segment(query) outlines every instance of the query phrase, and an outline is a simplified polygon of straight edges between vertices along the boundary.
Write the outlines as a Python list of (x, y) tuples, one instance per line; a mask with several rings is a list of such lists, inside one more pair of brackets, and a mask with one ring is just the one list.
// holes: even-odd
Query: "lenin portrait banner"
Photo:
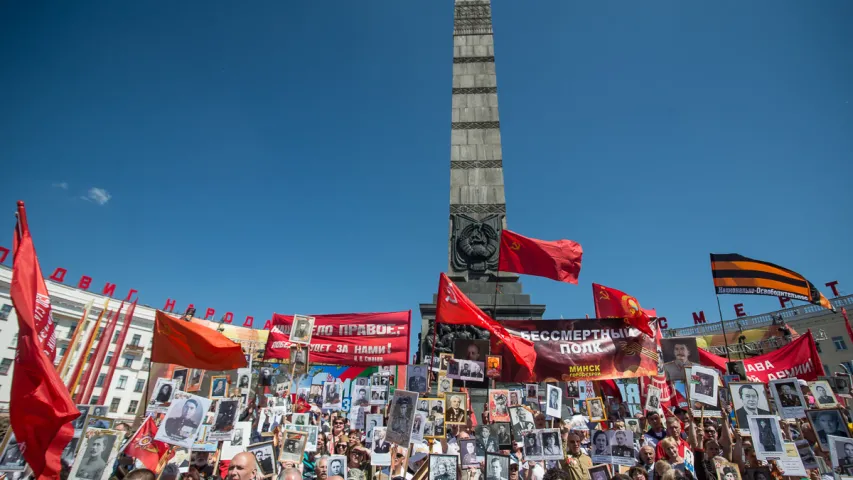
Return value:
[[(633, 328), (629, 328), (622, 318), (602, 319), (554, 320), (519, 320), (500, 322), (511, 334), (533, 341), (537, 356), (533, 378), (527, 378), (527, 373), (509, 356), (504, 356), (503, 380), (508, 381), (553, 381), (600, 380), (658, 375), (658, 349), (655, 339), (648, 336)], [(502, 348), (498, 345), (492, 345), (492, 353)]]

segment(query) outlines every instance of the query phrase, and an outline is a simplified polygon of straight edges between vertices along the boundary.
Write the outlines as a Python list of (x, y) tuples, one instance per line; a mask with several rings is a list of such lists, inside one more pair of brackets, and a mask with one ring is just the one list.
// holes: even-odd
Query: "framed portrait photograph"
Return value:
[(298, 464), (302, 461), (309, 434), (306, 432), (293, 429), (286, 429), (283, 434), (282, 445), (280, 457), (280, 461), (292, 461)]
[[(718, 480), (741, 480), (739, 466), (736, 464), (728, 462), (722, 462), (718, 464), (715, 464), (716, 468), (717, 476)], [(772, 480), (772, 477), (767, 477), (767, 480)]]
[(566, 394), (567, 398), (579, 398), (580, 396), (579, 381), (567, 381), (566, 384)]
[(697, 365), (688, 368), (690, 368), (691, 380), (689, 383), (690, 388), (689, 395), (690, 400), (714, 407), (718, 407), (718, 394), (717, 392), (719, 380), (717, 370)]
[(328, 381), (323, 383), (323, 395), (322, 408), (325, 410), (334, 411), (338, 411), (342, 409), (342, 400), (341, 389), (342, 385), (334, 381)]
[(522, 440), (521, 433), (526, 431), (533, 430), (535, 427), (534, 418), (532, 412), (526, 408), (521, 406), (519, 407), (510, 407), (511, 427), (514, 442), (521, 442)]
[(457, 461), (458, 457), (455, 455), (447, 455), (431, 454), (429, 457), (429, 480), (457, 480)]
[(489, 340), (469, 339), (457, 339), (454, 341), (453, 354), (453, 358), (460, 360), (474, 361), (484, 363), (489, 353), (490, 345)]
[(210, 409), (211, 399), (179, 391), (174, 396), (170, 407), (158, 430), (155, 440), (162, 441), (174, 445), (187, 448), (191, 448), (205, 414)]
[(190, 369), (190, 373), (189, 377), (188, 384), (185, 391), (190, 392), (196, 392), (200, 390), (204, 378), (205, 370), (201, 369)]
[(524, 395), (524, 389), (509, 389), (509, 399), (508, 406), (518, 406), (524, 403), (522, 400)]
[(486, 377), (493, 379), (497, 379), (501, 376), (502, 364), (502, 357), (495, 355), (488, 355), (486, 362)]
[(371, 464), (378, 466), (390, 466), (391, 462), (391, 458), (390, 454), (391, 444), (386, 438), (386, 427), (380, 427), (378, 426), (373, 428), (372, 433), (373, 439), (371, 449)]
[(552, 428), (550, 429), (543, 429), (539, 431), (541, 440), (542, 450), (542, 458), (545, 460), (564, 460), (564, 452), (559, 428)]
[(112, 429), (115, 419), (104, 417), (90, 415), (87, 417), (85, 429), (93, 428), (106, 429)]
[(482, 424), (475, 427), (474, 436), (477, 446), (476, 450), (478, 456), (481, 460), (486, 453), (496, 453), (500, 450), (496, 432), (496, 424)]
[[(769, 467), (756, 467), (752, 468), (746, 468), (745, 473), (743, 480), (773, 480)], [(729, 480), (725, 475), (722, 477), (718, 477), (719, 480)], [(734, 477), (735, 480), (738, 477)]]
[(2, 448), (0, 451), (0, 471), (23, 471), (26, 467), (26, 462), (11, 426), (7, 431), (3, 441)]
[(251, 388), (251, 370), (247, 368), (237, 369), (237, 386), (243, 393), (243, 391)]
[(449, 361), (453, 358), (453, 354), (449, 353), (439, 353), (439, 360), (438, 373), (446, 373), (448, 369), (449, 365)]
[(525, 387), (526, 395), (526, 399), (530, 401), (534, 401), (538, 402), (538, 384), (526, 384)]
[(420, 411), (420, 410), (415, 412), (413, 420), (411, 436), (411, 442), (424, 442), (424, 435), (425, 427), (428, 421), (428, 412)]
[(591, 422), (601, 422), (607, 420), (606, 410), (603, 403), (602, 399), (598, 397), (586, 399), (586, 403), (588, 411), (588, 416)]
[(491, 453), (486, 453), (485, 460), (486, 480), (509, 480), (509, 475), (510, 457), (506, 455), (502, 455)]
[(116, 458), (124, 436), (124, 432), (108, 429), (101, 429), (93, 428), (84, 432), (75, 461), (68, 478), (83, 478), (95, 480), (108, 480), (111, 476)]
[(376, 405), (380, 406), (386, 404), (388, 399), (388, 392), (389, 388), (386, 384), (385, 386), (379, 385), (370, 386), (371, 392), (370, 405)]
[(276, 460), (272, 441), (269, 441), (250, 445), (246, 449), (246, 451), (254, 455), (256, 459), (258, 468), (258, 473), (264, 478), (272, 478), (276, 473)]
[(510, 422), (509, 407), (509, 403), (508, 399), (510, 394), (509, 390), (499, 389), (489, 390), (488, 396), (491, 421), (496, 422)]
[(351, 397), (352, 405), (366, 407), (370, 406), (369, 386), (359, 385), (353, 384), (351, 388)]
[(851, 386), (851, 375), (844, 373), (836, 372), (832, 377), (828, 377), (832, 380), (831, 384), (835, 393), (840, 394), (844, 394), (849, 395)]
[(172, 374), (172, 380), (175, 381), (175, 386), (176, 390), (184, 390), (187, 384), (188, 372), (188, 368), (176, 368)]
[(754, 446), (759, 457), (777, 457), (777, 458), (786, 456), (783, 443), (778, 417), (774, 415), (756, 415), (748, 417), (749, 432), (752, 437)]
[(805, 418), (805, 410), (807, 407), (807, 403), (801, 391), (797, 378), (786, 378), (784, 379), (774, 380), (770, 381), (769, 386), (770, 391), (774, 399), (777, 411), (782, 418), (789, 419)]
[(530, 430), (522, 433), (522, 444), (524, 457), (530, 460), (543, 460), (542, 453), (540, 430)]
[(214, 399), (219, 399), (223, 398), (227, 396), (228, 388), (228, 377), (223, 375), (221, 376), (212, 376), (210, 380), (210, 389), (209, 398)]
[(589, 454), (595, 463), (611, 463), (611, 451), (610, 436), (608, 435), (608, 431), (600, 430), (592, 430), (591, 443)]
[(548, 383), (546, 386), (546, 406), (545, 413), (552, 418), (561, 418), (562, 402), (562, 391), (558, 386)]
[(663, 369), (666, 375), (673, 381), (678, 380), (685, 381), (684, 367), (692, 367), (700, 364), (698, 350), (695, 337), (674, 337), (661, 339), (661, 347), (663, 359)]
[(849, 438), (830, 435), (828, 437), (828, 441), (830, 449), (830, 454), (832, 466), (836, 468), (853, 468), (853, 439)]
[(412, 426), (418, 398), (418, 393), (399, 389), (394, 392), (391, 402), (388, 425), (387, 424), (386, 438), (389, 442), (401, 445), (409, 445), (410, 441)]
[(844, 438), (850, 438), (849, 434), (840, 409), (819, 409), (815, 410), (807, 410), (806, 415), (818, 439), (821, 448), (825, 451), (829, 451), (829, 446), (828, 436), (834, 436)]
[(294, 315), (293, 319), (292, 328), (289, 338), (292, 343), (306, 345), (310, 344), (315, 321), (315, 317), (300, 315)]
[(407, 368), (407, 382), (408, 390), (419, 393), (426, 393), (427, 389), (427, 379), (428, 373), (426, 365), (409, 365)]
[(479, 468), (479, 462), (477, 454), (477, 440), (468, 438), (470, 439), (463, 439), (458, 441), (459, 445), (462, 468)]
[(372, 441), (372, 433), (375, 427), (384, 427), (384, 416), (381, 414), (365, 414), (365, 425), (364, 430), (368, 441)]
[(216, 403), (214, 421), (212, 427), (208, 433), (207, 441), (220, 441), (231, 440), (233, 429), (238, 417), (240, 400), (238, 399), (221, 399)]
[(608, 443), (610, 444), (612, 460), (613, 464), (632, 466), (637, 463), (634, 453), (634, 444), (632, 431), (624, 430), (608, 430)]
[(512, 445), (512, 437), (511, 422), (497, 422), (492, 424), (493, 435), (498, 443), (499, 450), (510, 450)]
[(815, 404), (818, 409), (830, 409), (839, 407), (837, 399), (829, 384), (826, 380), (820, 380), (814, 381), (808, 383), (809, 388), (815, 400)]
[(447, 393), (453, 391), (453, 384), (452, 380), (445, 375), (439, 374), (437, 382), (437, 393), (440, 397)]
[(90, 405), (80, 404), (75, 406), (80, 414), (76, 419), (71, 422), (74, 429), (74, 438), (79, 438), (82, 434), (84, 428), (86, 424), (86, 417), (88, 416), (90, 409)]
[(729, 387), (732, 404), (738, 428), (744, 433), (749, 431), (747, 417), (754, 415), (771, 415), (768, 399), (766, 393), (764, 384), (760, 383), (730, 382)]
[(308, 348), (304, 348), (300, 345), (290, 347), (289, 357), (291, 365), (291, 376), (295, 378), (306, 373), (309, 362), (310, 353)]
[(609, 480), (611, 477), (610, 466), (606, 464), (600, 465), (595, 465), (589, 469), (590, 480)]
[(151, 398), (146, 409), (147, 412), (156, 413), (164, 413), (168, 410), (175, 392), (177, 391), (176, 387), (176, 381), (170, 379), (158, 378), (155, 384)]
[[(449, 378), (454, 378), (450, 373), (458, 369), (458, 373), (455, 374), (456, 379), (465, 381), (480, 382), (484, 381), (484, 362), (471, 361), (467, 360), (461, 360), (455, 359), (452, 363), (447, 375)], [(456, 365), (457, 369), (452, 368)]]
[(347, 480), (347, 457), (343, 455), (331, 455), (328, 460), (328, 477), (337, 476), (343, 477), (344, 480)]
[(626, 418), (624, 421), (627, 430), (631, 432), (635, 438), (641, 437), (643, 433), (641, 429), (640, 422), (638, 418)]
[(446, 407), (444, 419), (444, 423), (449, 425), (456, 424), (465, 424), (467, 419), (467, 393), (461, 392), (445, 393)]

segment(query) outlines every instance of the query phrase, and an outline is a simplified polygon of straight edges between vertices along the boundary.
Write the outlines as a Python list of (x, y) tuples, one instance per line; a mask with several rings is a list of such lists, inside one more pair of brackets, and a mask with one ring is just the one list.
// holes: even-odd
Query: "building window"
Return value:
[(120, 397), (116, 397), (112, 399), (110, 406), (110, 412), (115, 414), (118, 410), (121, 399)]
[(123, 366), (126, 368), (130, 368), (132, 367), (133, 359), (132, 357), (123, 357), (124, 362)]
[(833, 336), (832, 339), (834, 345), (837, 351), (847, 350), (847, 346), (842, 336)]
[(131, 345), (135, 346), (139, 346), (139, 344), (141, 340), (141, 335), (139, 334), (134, 334), (131, 343)]
[(143, 363), (143, 370), (150, 370), (150, 359), (148, 358), (144, 358)]
[(109, 365), (111, 363), (113, 356), (113, 354), (112, 353), (108, 353), (105, 358), (104, 363), (105, 366)]
[(0, 308), (0, 320), (7, 321), (9, 315), (12, 310), (12, 305), (7, 304), (3, 304)]
[(58, 355), (59, 357), (64, 356), (67, 350), (67, 347), (63, 347), (65, 346), (61, 347), (60, 347)]
[(116, 344), (118, 340), (121, 333), (118, 331), (117, 330), (114, 334), (112, 341), (113, 344)]
[(16, 346), (17, 346), (18, 337), (18, 333), (15, 333), (14, 335), (11, 344), (12, 342), (13, 347)]
[(815, 342), (816, 349), (818, 353), (822, 353), (821, 345), (820, 342), (816, 341)]
[(137, 410), (138, 406), (138, 401), (133, 399), (130, 403), (129, 408), (128, 406), (127, 414), (135, 414)]
[(117, 388), (118, 389), (125, 389), (128, 378), (129, 377), (122, 375), (124, 376), (120, 376), (119, 381)]
[(66, 339), (71, 339), (73, 336), (74, 332), (74, 328), (69, 327), (68, 331), (67, 329)]
[(145, 383), (145, 379), (138, 379), (135, 386), (134, 391), (135, 392), (142, 392), (144, 388)]
[(105, 382), (106, 375), (107, 374), (103, 373), (99, 375), (97, 380), (96, 383), (96, 387), (103, 387), (104, 382)]
[(104, 331), (104, 328), (106, 327), (100, 327), (96, 336), (95, 340), (99, 340), (101, 337)]
[(98, 396), (92, 396), (90, 400), (90, 404), (94, 405), (98, 404), (99, 398)]
[(13, 360), (8, 358), (4, 358), (0, 363), (0, 375), (7, 375), (11, 366), (13, 362)]

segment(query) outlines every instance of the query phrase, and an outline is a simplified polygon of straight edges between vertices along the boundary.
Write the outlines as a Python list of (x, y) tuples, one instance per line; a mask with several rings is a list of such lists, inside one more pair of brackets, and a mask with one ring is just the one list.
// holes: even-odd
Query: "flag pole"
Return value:
[[(497, 321), (497, 314), (498, 296), (500, 289), (500, 269), (501, 247), (500, 249), (501, 238), (499, 238), (498, 259), (497, 266), (495, 270), (496, 282), (493, 305), (493, 320)], [(500, 234), (502, 237), (503, 229)]]
[[(721, 326), (725, 344), (727, 361), (731, 362), (730, 354), (729, 349), (729, 345), (725, 328), (725, 323), (722, 314), (721, 310), (721, 306), (719, 298), (719, 295), (715, 293), (716, 298), (718, 306), (718, 311), (720, 318)], [(728, 365), (727, 370), (728, 372)]]
[(84, 330), (84, 326), (88, 316), (94, 303), (94, 299), (91, 299), (84, 307), (81, 317), (76, 326), (69, 344), (69, 346), (60, 362), (58, 369), (61, 378), (66, 377), (70, 366), (70, 361), (78, 344), (80, 337)]

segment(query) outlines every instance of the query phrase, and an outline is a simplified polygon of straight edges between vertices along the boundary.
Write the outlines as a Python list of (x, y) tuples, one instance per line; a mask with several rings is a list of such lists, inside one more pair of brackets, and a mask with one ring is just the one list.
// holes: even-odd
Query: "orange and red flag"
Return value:
[(215, 330), (172, 317), (158, 310), (155, 316), (151, 362), (174, 364), (192, 368), (219, 371), (246, 367), (247, 363), (240, 344), (232, 340)]
[(596, 318), (624, 318), (629, 325), (652, 337), (656, 336), (655, 335), (649, 324), (651, 319), (647, 311), (643, 310), (636, 298), (616, 289), (593, 283), (592, 283), (594, 299)]
[(169, 447), (166, 443), (154, 440), (158, 430), (152, 416), (148, 416), (134, 435), (128, 442), (123, 453), (127, 456), (138, 459), (146, 468), (157, 473), (159, 463), (164, 454), (168, 451)]
[(509, 272), (539, 276), (577, 285), (582, 261), (583, 249), (579, 243), (569, 240), (546, 241), (526, 237), (505, 229), (501, 233), (499, 257), (499, 270)]
[(73, 427), (70, 422), (80, 415), (72, 401), (67, 390), (53, 364), (55, 353), (55, 325), (52, 318), (49, 294), (40, 269), (31, 235), (28, 226), (24, 202), (18, 202), (18, 220), (13, 241), (14, 259), (10, 294), (18, 319), (18, 333), (17, 346), (10, 398), (10, 423), (27, 464), (32, 468), (34, 476), (39, 479), (58, 478), (61, 467), (61, 454), (73, 435)]

